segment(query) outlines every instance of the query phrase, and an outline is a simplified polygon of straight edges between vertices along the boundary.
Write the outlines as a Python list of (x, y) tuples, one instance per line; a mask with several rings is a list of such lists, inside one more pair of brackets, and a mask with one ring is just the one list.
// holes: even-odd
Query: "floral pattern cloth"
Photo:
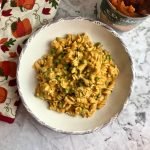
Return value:
[(17, 107), (19, 103), (19, 97), (17, 89), (16, 78), (17, 61), (22, 49), (23, 45), (26, 43), (27, 39), (31, 33), (35, 31), (36, 29), (52, 20), (56, 13), (58, 6), (60, 0), (0, 0), (0, 55), (0, 120), (2, 120), (11, 123), (14, 121), (16, 114)]

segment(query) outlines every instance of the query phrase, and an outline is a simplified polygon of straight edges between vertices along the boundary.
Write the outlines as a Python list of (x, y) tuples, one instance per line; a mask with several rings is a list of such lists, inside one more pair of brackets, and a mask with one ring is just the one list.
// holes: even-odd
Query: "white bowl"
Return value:
[[(17, 80), (19, 93), (24, 105), (29, 113), (39, 122), (49, 128), (59, 132), (76, 134), (80, 134), (92, 132), (97, 129), (100, 128), (107, 123), (119, 113), (122, 109), (131, 91), (131, 87), (133, 79), (132, 64), (130, 57), (124, 44), (117, 35), (114, 31), (104, 24), (98, 21), (91, 21), (86, 19), (80, 18), (76, 18), (74, 19), (67, 19), (65, 20), (61, 19), (58, 21), (48, 25), (44, 26), (32, 35), (21, 54), (18, 67), (17, 74)], [(36, 85), (35, 71), (32, 67), (34, 62), (43, 55), (47, 53), (48, 49), (48, 43), (52, 40), (59, 36), (63, 36), (68, 33), (76, 34), (79, 33), (84, 33), (84, 32), (88, 34), (94, 42), (101, 42), (105, 49), (109, 50), (112, 56), (120, 71), (115, 87), (112, 93), (108, 99), (106, 105), (101, 109), (96, 111), (96, 112), (92, 117), (88, 118), (76, 117), (72, 117), (66, 114), (62, 113), (58, 113), (54, 111), (48, 109), (48, 103), (34, 96), (34, 93)]]

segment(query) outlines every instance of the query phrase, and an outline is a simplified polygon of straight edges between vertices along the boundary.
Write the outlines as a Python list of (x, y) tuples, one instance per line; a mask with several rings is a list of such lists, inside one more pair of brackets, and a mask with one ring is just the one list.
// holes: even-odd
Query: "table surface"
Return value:
[[(150, 150), (150, 18), (149, 18), (134, 30), (121, 34), (121, 37), (126, 44), (132, 57), (135, 70), (135, 76), (133, 92), (128, 100), (128, 103), (119, 116), (115, 121), (110, 123), (105, 127), (101, 130), (90, 134), (82, 135), (68, 135), (54, 132), (42, 126), (32, 118), (22, 105), (18, 109), (16, 120), (13, 124), (8, 124), (0, 121), (0, 150), (62, 150)], [(96, 19), (95, 8), (96, 0), (85, 0), (87, 1), (79, 0), (61, 0), (60, 7), (55, 18), (57, 19), (62, 17), (75, 16), (81, 16)]]

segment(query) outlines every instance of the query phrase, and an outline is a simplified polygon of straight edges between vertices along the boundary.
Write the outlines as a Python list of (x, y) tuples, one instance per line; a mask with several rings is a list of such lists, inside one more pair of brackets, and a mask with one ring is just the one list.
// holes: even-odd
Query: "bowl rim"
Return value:
[[(134, 75), (134, 71), (132, 58), (127, 48), (127, 47), (120, 37), (118, 33), (113, 29), (104, 23), (101, 22), (93, 19), (82, 17), (69, 17), (65, 18), (62, 18), (54, 20), (54, 21), (42, 26), (43, 27), (38, 28), (35, 32), (34, 31), (28, 39), (22, 50), (22, 51), (18, 60), (18, 64), (17, 69), (16, 78), (18, 90), (18, 92), (20, 96), (22, 102), (27, 111), (37, 122), (46, 127), (49, 129), (53, 130), (53, 131), (65, 134), (71, 134), (80, 135), (92, 133), (98, 130), (100, 130), (106, 126), (110, 123), (112, 123), (119, 115), (122, 111), (127, 105), (128, 104), (128, 100), (132, 92), (133, 87)], [(110, 118), (110, 120), (103, 124), (103, 125), (95, 127), (94, 129), (85, 130), (81, 131), (66, 131), (52, 127), (46, 124), (37, 117), (35, 115), (30, 109), (27, 105), (24, 98), (23, 98), (22, 94), (20, 90), (19, 77), (19, 71), (21, 59), (22, 58), (27, 46), (31, 41), (33, 37), (44, 28), (52, 25), (59, 22), (66, 21), (74, 21), (72, 20), (78, 21), (82, 21), (86, 20), (97, 25), (99, 25), (105, 28), (108, 32), (112, 33), (115, 37), (119, 39), (119, 40), (123, 46), (125, 51), (127, 54), (128, 55), (131, 66), (131, 83), (128, 96), (127, 97), (120, 111), (115, 114), (115, 115)]]
[(112, 6), (114, 5), (109, 1), (111, 0), (106, 0), (111, 8), (119, 14), (124, 17), (135, 20), (144, 19), (148, 18), (150, 16), (146, 15), (141, 17), (140, 16), (134, 17), (128, 16), (119, 11), (114, 7), (116, 6)]

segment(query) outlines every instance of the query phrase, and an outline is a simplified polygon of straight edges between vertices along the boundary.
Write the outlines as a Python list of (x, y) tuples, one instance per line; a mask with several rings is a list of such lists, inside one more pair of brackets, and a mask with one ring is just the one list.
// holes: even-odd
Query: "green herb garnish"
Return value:
[(60, 80), (61, 78), (58, 74), (56, 77), (56, 80)]
[(99, 77), (95, 77), (95, 81), (97, 81), (101, 79)]
[(61, 60), (60, 59), (56, 59), (54, 62), (55, 66), (56, 65), (60, 64)]
[(50, 50), (50, 54), (53, 55), (56, 53), (56, 49), (53, 48)]
[(97, 47), (102, 44), (99, 42), (97, 42), (93, 45)]
[(107, 55), (106, 58), (106, 60), (110, 60), (109, 61), (113, 58), (109, 55)]
[(83, 79), (79, 79), (77, 82), (77, 87), (81, 87), (85, 85), (85, 83)]
[(63, 104), (64, 106), (63, 102), (59, 102), (58, 106), (59, 104), (59, 108), (63, 108)]
[(64, 91), (67, 95), (69, 93), (69, 89), (64, 89)]
[(101, 93), (97, 94), (95, 98), (96, 98), (96, 101), (99, 97), (100, 99), (101, 94), (99, 94)]
[(66, 63), (65, 65), (64, 63), (64, 69), (69, 72), (72, 70), (72, 65), (70, 63)]
[(64, 50), (64, 51), (60, 53), (60, 57), (63, 58), (67, 53), (68, 52)]

